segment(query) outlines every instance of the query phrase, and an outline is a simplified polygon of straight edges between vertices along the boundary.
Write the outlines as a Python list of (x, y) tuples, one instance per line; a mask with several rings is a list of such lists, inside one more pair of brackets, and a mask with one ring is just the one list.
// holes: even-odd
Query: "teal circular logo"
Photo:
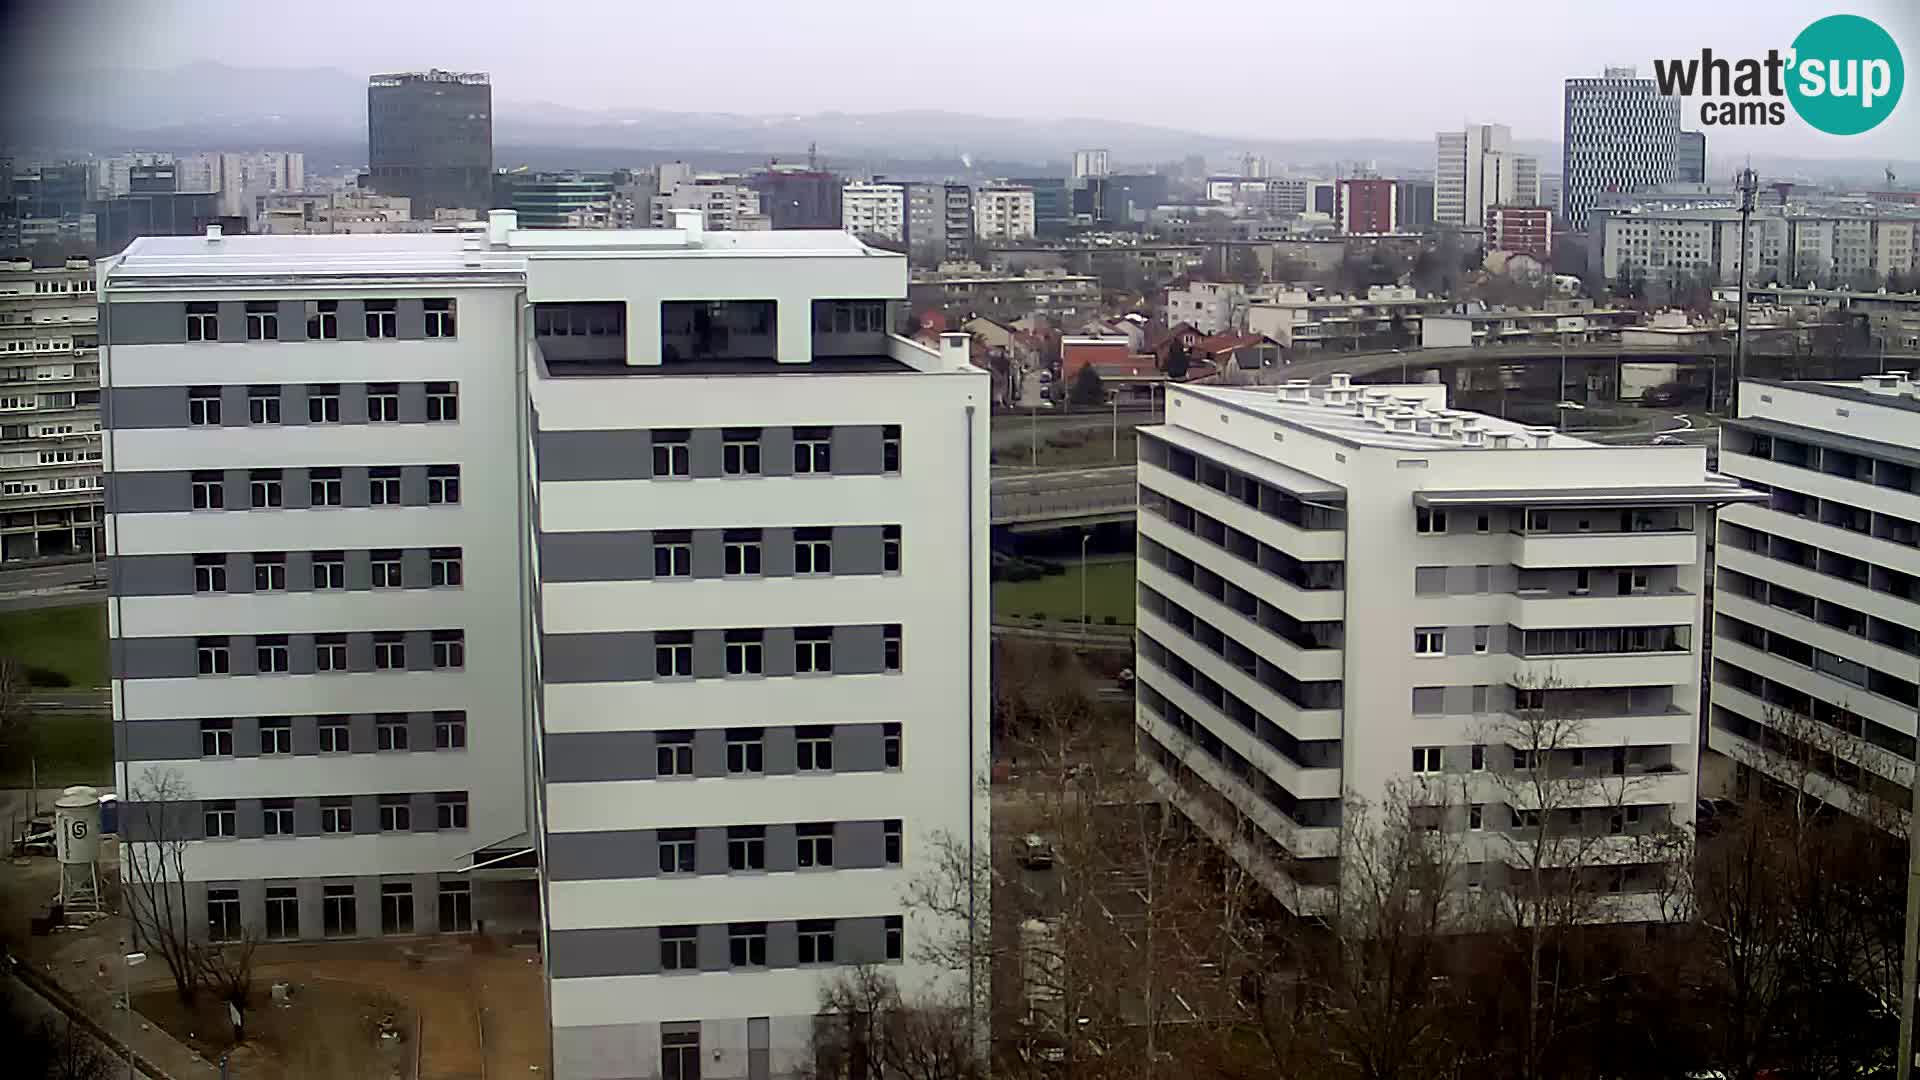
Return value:
[(1794, 59), (1786, 91), (1795, 111), (1811, 126), (1830, 135), (1852, 135), (1868, 131), (1890, 116), (1897, 104), (1905, 81), (1900, 51), (1891, 36), (1874, 21), (1855, 15), (1832, 15), (1808, 25), (1793, 42)]

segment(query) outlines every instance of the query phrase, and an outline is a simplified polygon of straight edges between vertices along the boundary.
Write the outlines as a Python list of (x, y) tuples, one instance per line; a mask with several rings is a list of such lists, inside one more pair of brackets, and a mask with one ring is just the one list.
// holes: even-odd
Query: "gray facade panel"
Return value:
[(859, 917), (837, 919), (835, 930), (835, 962), (841, 964), (868, 964), (885, 962), (885, 917)]
[(112, 641), (113, 669), (116, 676), (129, 679), (189, 677), (198, 673), (194, 637), (165, 637), (160, 638), (119, 638)]
[(368, 424), (367, 387), (365, 383), (349, 383), (340, 385), (340, 423), (345, 424)]
[[(550, 582), (645, 580), (652, 576), (653, 560), (649, 531), (542, 533), (540, 540), (541, 578)], [(695, 572), (699, 570), (700, 546), (695, 544)]]
[(352, 508), (364, 508), (371, 506), (371, 492), (370, 475), (367, 467), (344, 467), (342, 471), (342, 506)]
[(310, 552), (300, 551), (286, 552), (286, 575), (288, 591), (312, 592), (312, 560)]
[(238, 343), (247, 341), (246, 329), (245, 306), (244, 301), (223, 301), (218, 303), (218, 341), (225, 343)]
[(792, 627), (773, 627), (765, 630), (763, 653), (765, 674), (770, 677), (792, 676), (795, 670), (794, 633)]
[(185, 342), (185, 304), (180, 302), (116, 302), (108, 305), (110, 334), (107, 343), (113, 345), (176, 343)]
[(882, 427), (873, 425), (837, 426), (832, 429), (832, 472), (837, 475), (874, 475), (882, 473)]
[(793, 433), (791, 427), (770, 427), (762, 429), (762, 474), (769, 476), (790, 476), (792, 472), (792, 455)]
[[(434, 793), (410, 793), (409, 806), (411, 830), (415, 832), (428, 832), (437, 831), (437, 813)], [(429, 729), (425, 746), (431, 746), (431, 733)], [(411, 744), (417, 748), (423, 745), (416, 741)], [(410, 737), (417, 738), (417, 732), (410, 732)]]
[(798, 967), (798, 941), (797, 924), (792, 921), (772, 921), (767, 924), (767, 966), (774, 969)]
[(263, 835), (263, 816), (262, 800), (255, 798), (235, 800), (236, 837), (243, 839), (257, 839)]
[[(352, 813), (354, 832), (358, 834), (373, 834), (379, 832), (379, 796), (371, 794), (352, 795)], [(375, 902), (377, 906), (377, 888), (375, 894)], [(363, 901), (363, 914), (365, 909)]]
[(315, 644), (314, 635), (310, 634), (288, 634), (289, 673), (295, 675), (310, 675), (316, 672)]
[(721, 729), (703, 729), (694, 731), (694, 753), (695, 777), (700, 778), (714, 778), (726, 776), (726, 742), (725, 731)]
[(307, 340), (307, 331), (305, 309), (305, 300), (283, 300), (278, 303), (278, 339), (282, 341), (295, 342), (303, 342)]
[(653, 830), (549, 833), (546, 839), (546, 870), (554, 880), (583, 880), (626, 879), (650, 877), (659, 864)]
[(696, 858), (696, 872), (702, 874), (724, 874), (729, 872), (726, 833), (725, 827), (708, 827), (695, 830)]
[[(354, 632), (346, 635), (349, 672), (360, 673), (374, 671), (373, 636), (371, 632)], [(353, 736), (356, 747), (360, 736), (356, 729)]]
[[(161, 839), (197, 840), (203, 838), (204, 824), (202, 805), (198, 799), (159, 802), (121, 801), (120, 806), (120, 826), (124, 839), (137, 842)], [(136, 781), (136, 794), (140, 790)]]
[(655, 773), (654, 733), (645, 731), (551, 733), (546, 735), (544, 751), (545, 777), (548, 783), (595, 782), (654, 779)]
[(174, 471), (131, 472), (115, 471), (105, 477), (105, 494), (107, 510), (113, 513), (145, 513), (182, 512), (191, 508), (190, 473)]
[(877, 624), (852, 626), (838, 626), (833, 629), (833, 669), (835, 673), (852, 674), (881, 673), (884, 669), (883, 628)]
[(790, 726), (766, 728), (763, 737), (763, 764), (766, 775), (790, 775), (795, 772), (796, 758), (795, 729)]
[(834, 837), (834, 866), (843, 869), (879, 868), (885, 865), (883, 825), (878, 821), (852, 821), (836, 823)]
[(250, 508), (249, 474), (247, 470), (237, 469), (224, 470), (225, 506), (226, 511), (244, 511)]
[(351, 549), (343, 552), (344, 570), (343, 580), (346, 590), (368, 590), (372, 588), (371, 556), (369, 549)]
[(881, 724), (844, 724), (835, 726), (833, 733), (834, 771), (847, 772), (881, 771), (884, 767), (883, 728)]
[(251, 553), (237, 553), (227, 553), (226, 562), (228, 591), (236, 593), (249, 593), (254, 591), (253, 557)]
[(373, 753), (377, 744), (377, 724), (374, 714), (353, 714), (348, 718), (349, 742), (355, 753)]
[[(320, 801), (318, 797), (294, 797), (295, 832), (299, 836), (321, 836), (320, 813)], [(316, 889), (316, 899), (313, 925), (317, 928), (319, 915)], [(306, 913), (303, 909), (302, 914), (303, 927), (307, 922)]]
[(401, 500), (403, 506), (427, 506), (428, 502), (427, 466), (421, 465), (401, 466), (400, 478)]
[(536, 438), (537, 476), (542, 481), (582, 481), (651, 478), (651, 433), (646, 430), (610, 430), (606, 431), (540, 431)]
[(306, 385), (301, 383), (283, 384), (281, 388), (282, 408), (282, 423), (288, 425), (305, 425), (309, 422)]
[(695, 478), (716, 478), (722, 475), (722, 461), (723, 431), (718, 428), (697, 428), (689, 432), (689, 464), (691, 476)]
[(399, 423), (425, 423), (427, 418), (426, 411), (426, 391), (424, 383), (413, 382), (399, 384)]
[(692, 666), (694, 678), (717, 678), (726, 676), (724, 631), (718, 630), (703, 630), (693, 631)]
[(723, 924), (705, 924), (697, 927), (697, 947), (699, 971), (723, 971), (729, 968), (729, 953), (727, 927)]
[(866, 574), (878, 574), (882, 572), (882, 526), (843, 526), (834, 528), (832, 546), (833, 573), (841, 575)]
[(112, 594), (116, 596), (145, 596), (186, 595), (194, 592), (194, 561), (192, 555), (122, 555), (110, 559), (109, 576)]
[(766, 825), (765, 848), (765, 869), (770, 872), (789, 872), (797, 869), (797, 839), (794, 825), (785, 823)]
[(718, 579), (724, 577), (725, 563), (724, 531), (719, 529), (692, 530), (691, 539), (692, 549), (690, 571), (694, 579)]
[(657, 973), (659, 960), (658, 930), (652, 926), (561, 930), (551, 931), (548, 937), (548, 966), (552, 978), (594, 977)]
[[(424, 300), (417, 298), (401, 298), (396, 301), (396, 330), (398, 338), (402, 340), (426, 340), (424, 308)], [(403, 395), (403, 421), (405, 416)]]
[(353, 299), (342, 299), (337, 302), (337, 322), (339, 339), (357, 341), (366, 339), (365, 328), (365, 305), (363, 300)]
[(762, 530), (762, 570), (765, 577), (788, 577), (794, 574), (795, 561), (794, 554), (794, 530), (789, 527), (770, 527)]
[(163, 386), (159, 387), (111, 387), (102, 390), (102, 420), (104, 428), (115, 430), (188, 427), (188, 401), (187, 388), (183, 386)]
[(647, 680), (653, 677), (653, 632), (635, 632), (595, 634), (546, 634), (542, 643), (542, 669), (545, 680), (554, 683), (618, 682)]
[(119, 752), (123, 761), (136, 762), (198, 759), (201, 755), (202, 743), (199, 722), (193, 719), (173, 719), (123, 722), (116, 725), (121, 735)]
[(259, 727), (261, 718), (250, 716), (233, 718), (233, 730), (235, 754), (239, 757), (259, 757), (260, 746)]
[(297, 715), (292, 718), (292, 751), (297, 756), (314, 756), (320, 753), (318, 726), (318, 717), (311, 715)]
[(407, 724), (410, 749), (416, 751), (429, 751), (435, 748), (434, 715), (430, 712), (415, 712), (408, 714)]
[(407, 667), (408, 671), (422, 671), (433, 670), (433, 662), (431, 630), (405, 631), (404, 639)]
[(227, 384), (220, 388), (222, 426), (235, 427), (249, 426), (250, 422), (248, 407), (249, 397), (247, 386), (243, 384)]

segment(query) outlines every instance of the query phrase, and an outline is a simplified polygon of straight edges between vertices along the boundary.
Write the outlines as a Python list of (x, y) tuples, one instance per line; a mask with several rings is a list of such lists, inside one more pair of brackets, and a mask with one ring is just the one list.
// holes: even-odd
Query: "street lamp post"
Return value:
[(1030, 464), (1037, 468), (1037, 425), (1038, 403), (1037, 401), (1030, 406)]
[(1080, 626), (1080, 643), (1083, 649), (1086, 643), (1088, 615), (1087, 600), (1088, 547), (1091, 537), (1091, 532), (1083, 527), (1081, 550), (1081, 603)]
[(1112, 437), (1113, 441), (1112, 456), (1113, 460), (1118, 461), (1118, 431), (1117, 422), (1118, 390), (1111, 395), (1112, 411)]
[(122, 978), (124, 1021), (123, 1050), (126, 1055), (128, 1080), (135, 1080), (136, 1075), (131, 1040), (133, 1011), (131, 1006), (130, 983), (130, 973), (132, 968), (146, 962), (146, 953), (137, 951), (124, 954), (121, 971)]

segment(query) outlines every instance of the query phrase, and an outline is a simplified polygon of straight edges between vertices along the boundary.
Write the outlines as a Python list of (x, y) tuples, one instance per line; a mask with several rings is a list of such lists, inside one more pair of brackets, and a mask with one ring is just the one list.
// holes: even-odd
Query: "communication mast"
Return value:
[(1739, 387), (1744, 374), (1747, 352), (1746, 332), (1747, 328), (1749, 229), (1758, 185), (1756, 172), (1749, 166), (1741, 171), (1737, 178), (1737, 187), (1740, 194), (1740, 211), (1741, 217), (1736, 339), (1736, 352), (1728, 406), (1730, 411), (1737, 411)]

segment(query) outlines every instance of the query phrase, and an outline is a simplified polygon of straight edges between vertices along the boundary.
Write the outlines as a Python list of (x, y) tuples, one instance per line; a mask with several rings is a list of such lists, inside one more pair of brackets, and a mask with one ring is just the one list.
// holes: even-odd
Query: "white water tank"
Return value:
[(67, 787), (55, 805), (55, 844), (57, 861), (64, 865), (85, 865), (95, 863), (98, 854), (100, 821), (99, 796), (95, 789), (85, 786)]

